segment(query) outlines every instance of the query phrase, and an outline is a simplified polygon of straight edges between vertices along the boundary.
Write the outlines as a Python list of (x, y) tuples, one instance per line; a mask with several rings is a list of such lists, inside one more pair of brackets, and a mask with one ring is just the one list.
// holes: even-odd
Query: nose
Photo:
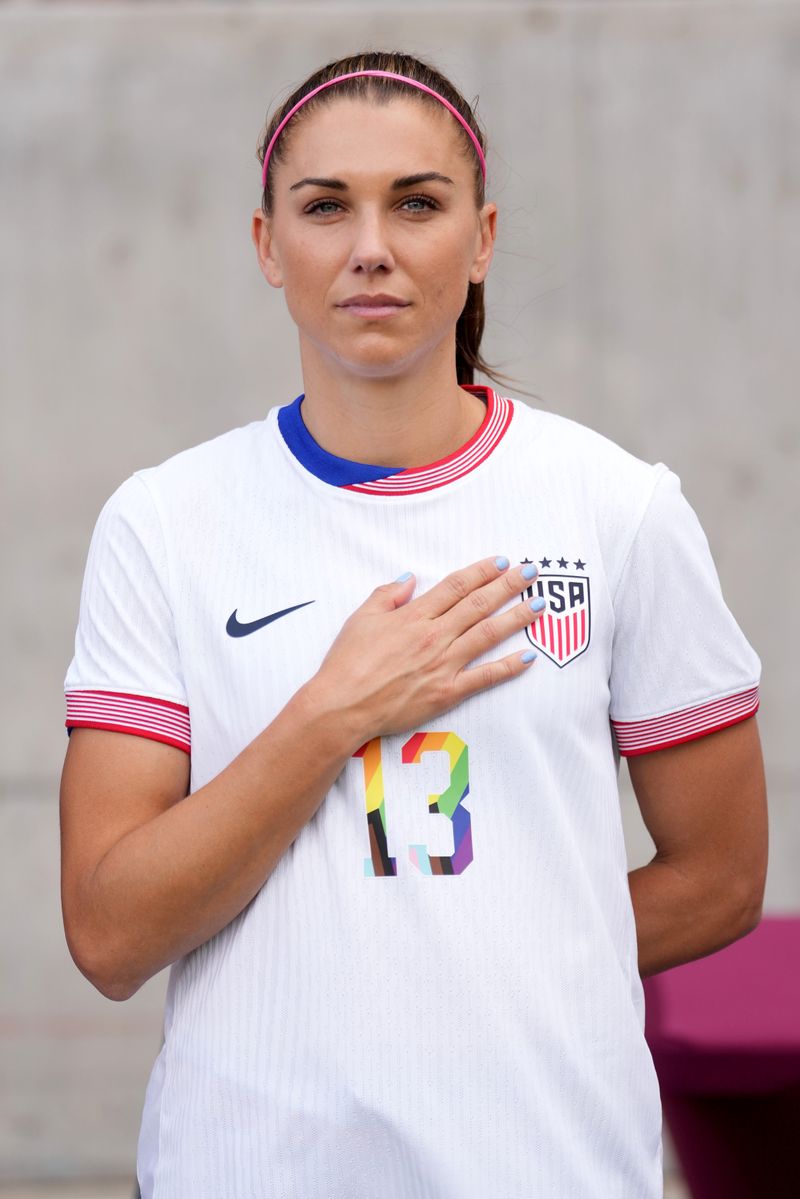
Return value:
[(354, 227), (355, 235), (350, 258), (350, 268), (355, 271), (368, 272), (378, 270), (391, 271), (395, 264), (389, 241), (388, 232), (379, 212), (362, 212)]

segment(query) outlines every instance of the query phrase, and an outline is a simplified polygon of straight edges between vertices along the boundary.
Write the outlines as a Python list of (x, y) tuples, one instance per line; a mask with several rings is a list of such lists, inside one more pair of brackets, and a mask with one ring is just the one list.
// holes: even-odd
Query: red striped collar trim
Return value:
[(469, 473), (486, 460), (500, 442), (507, 430), (513, 416), (513, 404), (508, 398), (497, 395), (491, 388), (481, 385), (462, 385), (465, 390), (486, 395), (487, 412), (482, 424), (470, 440), (451, 454), (431, 464), (402, 470), (384, 478), (358, 483), (344, 484), (342, 489), (372, 495), (408, 495), (427, 491), (446, 485)]

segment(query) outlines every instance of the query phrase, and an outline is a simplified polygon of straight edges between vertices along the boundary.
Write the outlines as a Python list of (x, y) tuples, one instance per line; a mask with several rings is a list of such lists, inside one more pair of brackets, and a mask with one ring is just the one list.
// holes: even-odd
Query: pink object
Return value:
[(755, 931), (715, 954), (645, 979), (646, 1035), (658, 1074), (665, 1116), (693, 1199), (796, 1199), (800, 1194), (800, 1168), (796, 1151), (797, 1130), (800, 1126), (800, 918), (785, 916), (766, 916)]
[(320, 92), (335, 84), (348, 79), (367, 76), (387, 78), (403, 82), (436, 98), (458, 121), (471, 139), (481, 166), (484, 182), (486, 178), (486, 161), (480, 142), (468, 123), (453, 105), (437, 92), (426, 85), (411, 78), (391, 72), (379, 70), (364, 70), (344, 74), (327, 81), (314, 88), (293, 106), (277, 127), (266, 149), (262, 171), (262, 187), (266, 186), (266, 178), (270, 156), (278, 138), (289, 121), (305, 103)]
[(800, 917), (765, 916), (756, 930), (717, 953), (646, 979), (646, 1035), (663, 1083), (672, 1090), (712, 1092), (764, 1092), (791, 1084), (800, 1084)]

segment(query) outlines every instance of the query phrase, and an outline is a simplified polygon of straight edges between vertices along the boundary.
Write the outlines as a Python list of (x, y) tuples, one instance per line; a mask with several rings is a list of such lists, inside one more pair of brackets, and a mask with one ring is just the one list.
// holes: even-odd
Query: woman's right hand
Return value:
[(347, 619), (309, 685), (337, 713), (359, 745), (373, 737), (418, 728), (471, 695), (519, 675), (530, 668), (521, 651), (470, 668), (469, 663), (539, 618), (546, 604), (538, 597), (520, 602), (497, 616), (496, 611), (531, 585), (523, 570), (537, 572), (532, 562), (509, 570), (507, 560), (491, 557), (451, 573), (424, 594), (413, 600), (414, 576), (379, 586)]

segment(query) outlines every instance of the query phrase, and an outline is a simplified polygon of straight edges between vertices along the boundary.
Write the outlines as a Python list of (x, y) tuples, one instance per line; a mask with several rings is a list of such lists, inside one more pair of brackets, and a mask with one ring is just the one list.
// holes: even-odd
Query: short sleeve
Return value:
[(758, 710), (761, 663), (724, 601), (708, 542), (695, 512), (683, 496), (679, 478), (663, 466), (631, 546), (613, 598), (615, 624), (610, 685), (610, 718), (621, 755), (634, 756), (692, 740), (751, 717)]
[(134, 474), (117, 489), (102, 509), (92, 535), (82, 587), (74, 653), (64, 683), (67, 706), (66, 728), (88, 727), (108, 729), (150, 738), (190, 751), (190, 717), (169, 596), (168, 561), (161, 522), (146, 483)]

